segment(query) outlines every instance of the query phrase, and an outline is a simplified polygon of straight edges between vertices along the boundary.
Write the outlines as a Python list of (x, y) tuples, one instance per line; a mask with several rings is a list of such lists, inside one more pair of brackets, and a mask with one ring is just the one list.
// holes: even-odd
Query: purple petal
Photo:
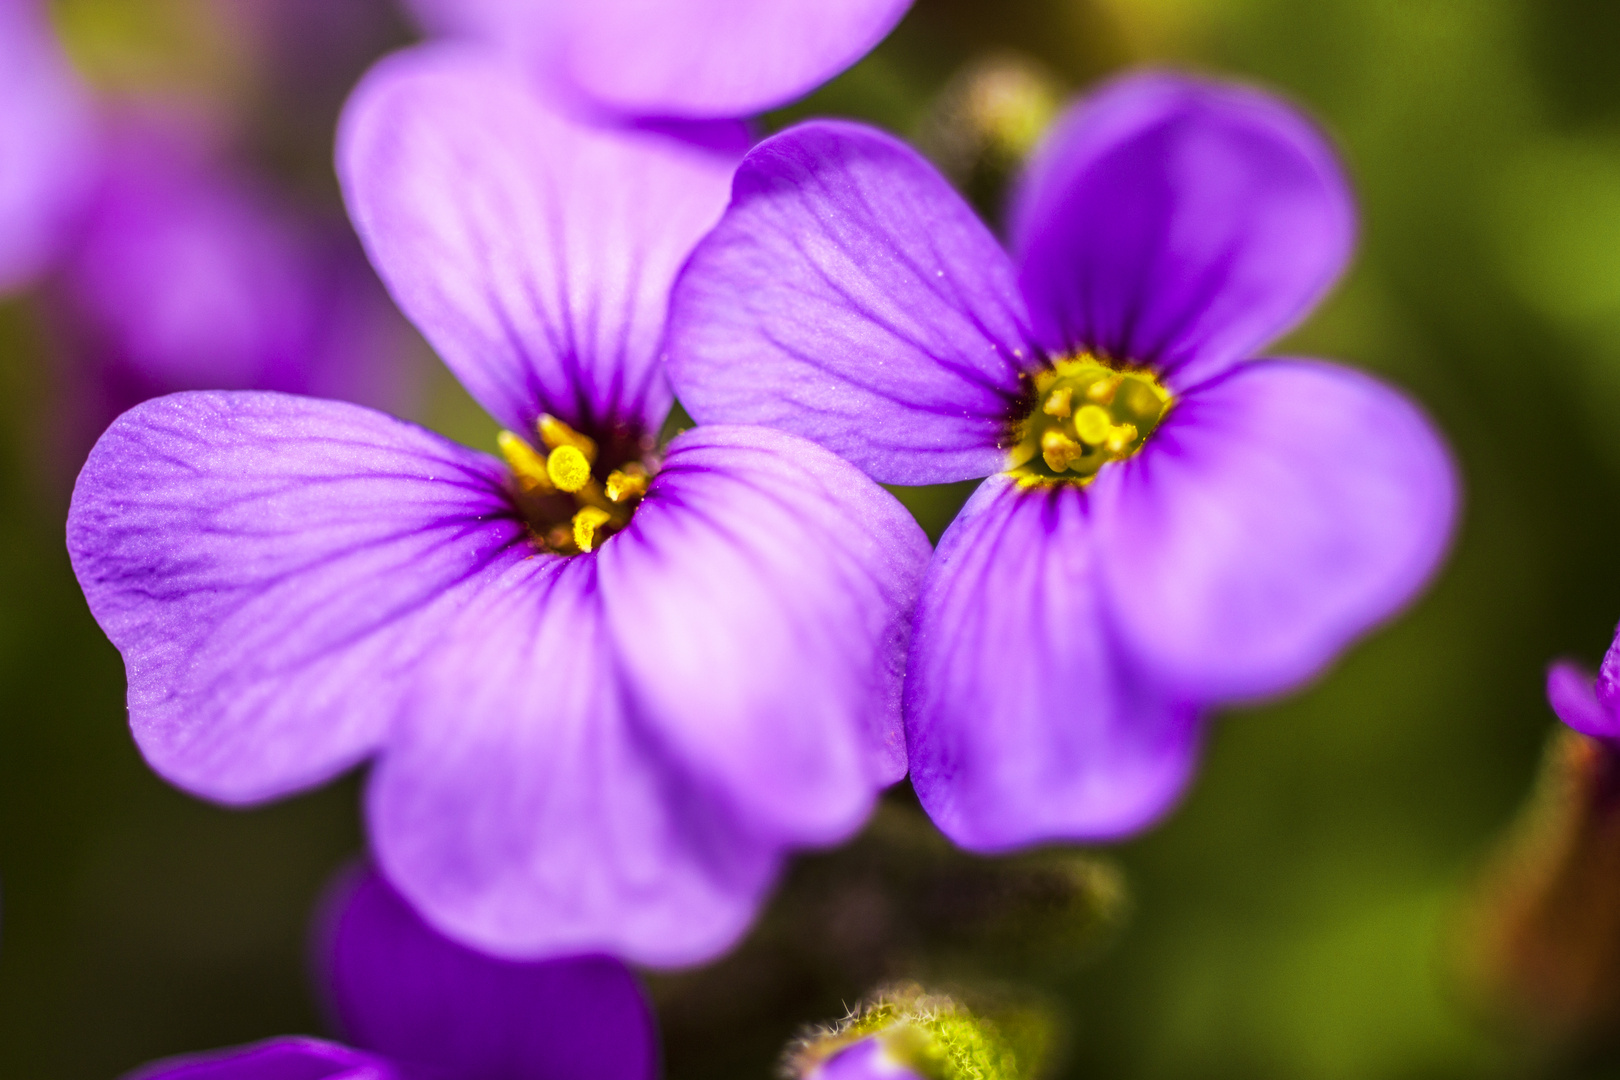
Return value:
[(619, 422), (655, 429), (668, 409), (669, 392), (657, 363), (671, 282), (688, 251), (723, 209), (728, 178), (745, 142), (738, 128), (733, 153), (653, 131), (587, 126), (548, 106), (522, 75), (480, 52), (443, 46), (414, 49), (384, 60), (367, 75), (348, 103), (338, 134), (338, 167), (352, 218), (394, 297), (477, 399), (506, 427), (527, 431), (542, 410), (588, 430)]
[(1546, 686), (1547, 699), (1557, 717), (1567, 726), (1589, 737), (1613, 741), (1620, 738), (1620, 722), (1611, 705), (1600, 700), (1593, 678), (1572, 661), (1558, 661), (1548, 668)]
[(865, 819), (877, 789), (899, 780), (907, 769), (898, 708), (911, 611), (931, 552), (922, 530), (894, 497), (828, 451), (792, 436), (764, 428), (702, 427), (675, 439), (653, 496), (639, 509), (632, 528), (601, 551), (604, 602), (638, 700), (671, 755), (707, 784), (723, 790), (752, 825), (800, 844), (843, 840)]
[(1008, 422), (1020, 392), (1020, 373), (1036, 364), (1010, 261), (991, 234), (937, 172), (904, 144), (877, 131), (848, 123), (816, 122), (793, 128), (755, 147), (737, 173), (731, 205), (718, 227), (698, 246), (675, 288), (670, 317), (669, 368), (683, 404), (702, 422), (764, 424), (817, 441), (885, 483), (920, 484), (983, 476), (1002, 467)]
[(1260, 91), (1163, 74), (1123, 78), (1073, 108), (1054, 128), (1034, 157), (1012, 206), (1012, 233), (1021, 264), (1021, 281), (1043, 343), (1057, 352), (1083, 348), (1168, 371), (1179, 388), (1188, 387), (1249, 356), (1305, 315), (1339, 276), (1354, 245), (1353, 203), (1335, 155), (1320, 133), (1293, 109)]
[[(383, 872), (439, 930), (492, 954), (520, 959), (608, 952), (641, 963), (679, 965), (711, 958), (740, 936), (778, 867), (780, 844), (752, 834), (717, 794), (694, 785), (661, 752), (623, 672), (604, 612), (598, 558), (584, 556), (564, 560), (534, 559), (512, 566), (447, 627), (432, 673), (373, 771), (367, 800), (370, 831)], [(626, 642), (625, 647), (655, 648), (657, 643)]]
[(443, 617), (479, 575), (531, 552), (501, 493), (502, 474), (494, 463), (411, 425), (356, 406), (267, 393), (198, 392), (153, 400), (122, 416), (99, 441), (78, 479), (67, 525), (68, 548), (92, 612), (126, 660), (131, 728), (149, 762), (166, 778), (196, 794), (235, 804), (267, 799), (319, 783), (369, 755), (412, 693), (412, 675), (424, 654), (439, 647)]
[(408, 1080), (409, 1074), (384, 1059), (312, 1038), (284, 1037), (252, 1045), (173, 1059), (147, 1066), (127, 1076), (124, 1080)]
[(910, 6), (910, 0), (774, 0), (770, 3), (739, 3), (731, 0), (432, 0), (410, 0), (422, 23), (435, 31), (474, 35), (525, 54), (540, 70), (555, 71), (561, 79), (606, 108), (641, 116), (708, 118), (741, 116), (763, 111), (799, 97), (854, 63), (886, 36)]
[(1163, 814), (1181, 794), (1196, 763), (1201, 725), (1194, 709), (1174, 703), (1128, 669), (1110, 632), (1101, 591), (1097, 549), (1083, 491), (1074, 487), (1022, 490), (1005, 475), (986, 480), (943, 536), (919, 605), (906, 692), (906, 720), (913, 786), (935, 823), (960, 846), (988, 852), (1051, 839), (1104, 840), (1136, 832)]
[(1196, 700), (1209, 701), (1276, 694), (1313, 676), (1351, 641), (1407, 604), (1431, 576), (1449, 545), (1457, 502), (1456, 477), (1445, 446), (1420, 410), (1397, 392), (1354, 370), (1312, 361), (1249, 362), (1178, 400), (1138, 457), (1104, 469), (1090, 490), (1109, 610), (1122, 638), (1145, 669)]
[(910, 603), (928, 553), (925, 539), (892, 498), (831, 454), (789, 436), (762, 430), (701, 429), (678, 438), (630, 526), (591, 556), (521, 563), (462, 612), (410, 717), (375, 767), (369, 805), (378, 856), (389, 878), (437, 926), (474, 946), (512, 958), (606, 952), (662, 966), (709, 959), (745, 929), (786, 848), (839, 840), (859, 825), (879, 788), (903, 773), (894, 707)]
[(94, 174), (93, 126), (87, 93), (72, 73), (50, 29), (44, 0), (0, 0), (0, 123), (0, 294), (24, 283), (56, 254), (72, 217), (88, 193)]
[(375, 872), (367, 868), (348, 874), (327, 902), (319, 960), (326, 990), (348, 1041), (396, 1060), (431, 1066), (452, 1077), (515, 1080), (650, 1080), (658, 1066), (656, 1029), (649, 1007), (635, 976), (618, 961), (597, 956), (527, 964), (497, 960), (458, 945), (432, 931)]
[(804, 1080), (925, 1080), (923, 1078), (890, 1055), (881, 1041), (873, 1036), (862, 1040), (842, 1050), (805, 1075)]

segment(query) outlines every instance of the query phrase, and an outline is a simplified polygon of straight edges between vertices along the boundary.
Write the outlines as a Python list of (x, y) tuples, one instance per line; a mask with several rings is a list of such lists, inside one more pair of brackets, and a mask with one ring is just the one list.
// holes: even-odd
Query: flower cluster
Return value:
[[(207, 153), (170, 153), (153, 169), (150, 130), (129, 124), (105, 138), (96, 197), (58, 261), (63, 324), (145, 380), (89, 454), (73, 492), (66, 544), (89, 607), (126, 662), (130, 727), (151, 768), (182, 789), (226, 805), (253, 805), (309, 789), (364, 764), (371, 870), (347, 884), (324, 936), (325, 980), (339, 1024), (357, 1048), (293, 1039), (155, 1067), (146, 1078), (648, 1076), (657, 1061), (645, 1002), (620, 961), (672, 967), (714, 959), (744, 934), (789, 855), (853, 837), (885, 789), (907, 777), (940, 832), (974, 852), (1124, 837), (1159, 819), (1188, 785), (1211, 710), (1296, 689), (1416, 595), (1444, 557), (1457, 507), (1456, 477), (1445, 446), (1419, 408), (1374, 377), (1319, 360), (1255, 357), (1317, 304), (1350, 259), (1355, 212), (1333, 150), (1297, 111), (1260, 91), (1158, 72), (1123, 77), (1060, 114), (1022, 172), (1005, 247), (934, 167), (899, 139), (853, 122), (809, 121), (757, 142), (744, 117), (796, 98), (856, 60), (897, 24), (907, 1), (413, 0), (430, 40), (382, 59), (352, 91), (337, 131), (337, 179), (364, 252), (396, 305), (501, 429), (491, 456), (359, 403), (303, 395), (327, 385), (307, 372), (361, 339), (322, 300), (344, 290), (272, 206)], [(950, 1000), (917, 993), (879, 1007), (797, 1062), (804, 1076), (1027, 1076), (1010, 1043)], [(935, 549), (887, 485), (983, 480)], [(44, 239), (0, 255), (0, 278), (40, 264)], [(147, 273), (165, 244), (187, 253)]]

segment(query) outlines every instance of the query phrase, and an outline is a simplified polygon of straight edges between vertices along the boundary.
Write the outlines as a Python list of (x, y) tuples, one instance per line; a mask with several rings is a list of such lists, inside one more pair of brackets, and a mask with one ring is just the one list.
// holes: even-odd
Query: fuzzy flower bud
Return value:
[(1034, 1075), (1045, 1039), (1044, 1026), (1024, 1016), (1008, 1017), (1001, 1023), (976, 1015), (948, 996), (927, 993), (917, 985), (903, 985), (880, 992), (872, 1001), (837, 1025), (812, 1032), (789, 1049), (783, 1072), (791, 1080), (1023, 1080)]

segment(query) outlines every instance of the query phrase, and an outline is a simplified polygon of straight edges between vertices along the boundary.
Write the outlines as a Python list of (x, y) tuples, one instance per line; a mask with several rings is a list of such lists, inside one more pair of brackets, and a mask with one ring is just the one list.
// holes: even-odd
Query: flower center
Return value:
[(1111, 367), (1087, 353), (1062, 360), (1032, 377), (1032, 410), (1014, 427), (1008, 470), (1022, 486), (1049, 485), (1062, 482), (1081, 485), (1089, 483), (1106, 463), (1132, 457), (1156, 428), (1174, 401), (1170, 393), (1149, 370)]
[(512, 474), (515, 505), (529, 525), (534, 541), (545, 550), (566, 555), (590, 552), (627, 525), (648, 486), (652, 472), (634, 453), (643, 449), (635, 438), (613, 439), (606, 454), (596, 441), (552, 416), (542, 415), (535, 426), (545, 454), (519, 435), (502, 430), (496, 440)]

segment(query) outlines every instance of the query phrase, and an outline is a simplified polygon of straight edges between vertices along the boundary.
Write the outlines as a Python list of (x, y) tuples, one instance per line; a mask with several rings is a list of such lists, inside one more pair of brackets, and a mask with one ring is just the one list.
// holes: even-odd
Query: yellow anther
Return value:
[(1064, 387), (1052, 391), (1047, 397), (1043, 405), (1043, 412), (1048, 415), (1061, 418), (1071, 415), (1071, 405), (1073, 394), (1073, 387)]
[(546, 473), (556, 488), (569, 493), (581, 491), (591, 480), (590, 462), (581, 450), (571, 445), (562, 445), (552, 450), (546, 461)]
[(597, 530), (612, 519), (608, 512), (596, 507), (588, 506), (581, 509), (573, 516), (572, 523), (573, 541), (581, 552), (591, 552), (597, 544), (596, 536)]
[(1105, 444), (1105, 448), (1109, 454), (1116, 457), (1123, 456), (1130, 450), (1138, 437), (1138, 429), (1132, 424), (1124, 423), (1114, 427), (1109, 434)]
[(546, 460), (528, 443), (513, 432), (503, 430), (497, 434), (497, 445), (521, 491), (527, 494), (535, 492), (548, 493), (555, 489), (548, 475)]
[(1175, 401), (1150, 368), (1120, 366), (1087, 353), (1052, 359), (1050, 368), (1029, 373), (1031, 411), (1016, 420), (1007, 433), (1007, 469), (1024, 487), (1060, 483), (1086, 485), (1111, 462), (1126, 459), (1137, 453), (1152, 436)]
[(645, 494), (648, 484), (648, 475), (645, 468), (638, 463), (633, 462), (626, 465), (624, 469), (611, 472), (606, 481), (605, 488), (608, 499), (615, 503), (622, 503)]
[(1054, 472), (1060, 473), (1068, 469), (1071, 464), (1085, 455), (1084, 447), (1057, 429), (1048, 429), (1041, 436), (1041, 449), (1043, 458), (1049, 468)]
[(577, 450), (585, 459), (588, 465), (594, 464), (597, 456), (597, 449), (595, 441), (550, 414), (542, 414), (537, 421), (537, 429), (541, 439), (547, 448), (554, 451), (563, 447), (571, 447)]
[(1080, 439), (1088, 445), (1102, 445), (1109, 437), (1112, 427), (1112, 419), (1107, 410), (1098, 405), (1088, 404), (1079, 409), (1074, 418), (1075, 429)]
[(1085, 396), (1091, 401), (1101, 405), (1111, 404), (1122, 381), (1122, 377), (1116, 373), (1096, 380), (1086, 387)]

